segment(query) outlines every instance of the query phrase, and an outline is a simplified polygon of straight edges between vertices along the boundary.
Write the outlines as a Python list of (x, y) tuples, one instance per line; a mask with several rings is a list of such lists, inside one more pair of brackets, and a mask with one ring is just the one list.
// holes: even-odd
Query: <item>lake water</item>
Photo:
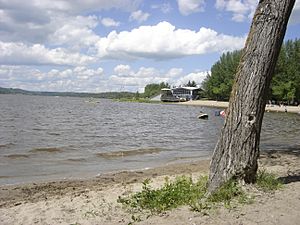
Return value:
[[(133, 170), (165, 165), (171, 163), (193, 161), (211, 156), (224, 120), (213, 115), (216, 109), (193, 106), (186, 106), (171, 104), (152, 104), (117, 102), (101, 99), (97, 103), (91, 102), (83, 98), (10, 95), (0, 95), (0, 184), (10, 184), (26, 182), (88, 177), (92, 177), (102, 173), (124, 170)], [(266, 113), (264, 119), (261, 142), (261, 150), (300, 149), (300, 116), (295, 114), (273, 113)], [(200, 110), (204, 111), (209, 114), (209, 120), (200, 120), (196, 118)]]

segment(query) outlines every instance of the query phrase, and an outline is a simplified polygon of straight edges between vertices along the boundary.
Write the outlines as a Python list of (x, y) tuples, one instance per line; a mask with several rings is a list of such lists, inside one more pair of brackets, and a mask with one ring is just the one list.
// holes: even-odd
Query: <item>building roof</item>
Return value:
[(175, 87), (177, 88), (173, 88), (173, 90), (180, 89), (193, 90), (200, 90), (200, 88), (196, 87)]

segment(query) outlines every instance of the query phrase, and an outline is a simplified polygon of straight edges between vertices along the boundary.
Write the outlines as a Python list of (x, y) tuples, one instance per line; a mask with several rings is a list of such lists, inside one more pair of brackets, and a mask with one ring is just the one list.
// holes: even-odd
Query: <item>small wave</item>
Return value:
[(70, 159), (66, 159), (66, 161), (73, 162), (83, 162), (87, 160), (84, 158), (68, 158)]
[(125, 157), (139, 155), (151, 154), (158, 153), (162, 151), (164, 151), (164, 149), (160, 148), (147, 148), (145, 149), (138, 149), (123, 151), (108, 152), (100, 153), (96, 153), (97, 156), (103, 158), (108, 159), (112, 159), (121, 157)]
[(103, 136), (97, 135), (86, 135), (83, 137), (92, 138), (101, 138)]
[(5, 155), (6, 158), (13, 159), (30, 158), (29, 157), (29, 155), (23, 154), (11, 154), (9, 155)]
[(0, 176), (0, 179), (5, 179), (10, 178), (10, 176)]
[(6, 144), (0, 144), (0, 148), (4, 148), (9, 147), (15, 145), (12, 143), (8, 143)]
[(51, 132), (46, 133), (53, 136), (60, 136), (62, 134)]
[(43, 131), (47, 129), (43, 128), (32, 128), (32, 130), (37, 131)]
[(49, 148), (35, 148), (29, 151), (29, 152), (34, 153), (40, 153), (38, 152), (42, 153), (44, 152), (47, 153), (56, 153), (63, 152), (63, 150), (59, 148), (51, 147), (47, 147)]

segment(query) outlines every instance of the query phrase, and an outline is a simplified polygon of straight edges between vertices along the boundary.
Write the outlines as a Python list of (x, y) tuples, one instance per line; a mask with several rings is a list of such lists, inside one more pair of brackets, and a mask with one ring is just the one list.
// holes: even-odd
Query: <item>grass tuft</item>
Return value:
[[(147, 217), (151, 215), (161, 213), (183, 205), (189, 205), (192, 210), (207, 214), (218, 205), (222, 204), (228, 208), (234, 207), (238, 204), (248, 204), (253, 202), (253, 197), (247, 193), (237, 181), (233, 179), (227, 182), (220, 188), (217, 191), (210, 195), (207, 194), (207, 183), (208, 179), (207, 176), (200, 177), (195, 183), (191, 177), (181, 176), (175, 179), (175, 181), (171, 182), (166, 178), (164, 185), (160, 188), (154, 190), (151, 186), (151, 179), (146, 179), (142, 184), (142, 189), (141, 191), (128, 196), (123, 197), (119, 196), (118, 202), (122, 204), (132, 213), (132, 221), (129, 225), (142, 220), (141, 215), (146, 213)], [(282, 183), (278, 180), (274, 174), (268, 173), (264, 170), (258, 172), (256, 186), (260, 189), (266, 192), (278, 189), (282, 187)]]
[(280, 180), (277, 179), (276, 175), (272, 173), (266, 172), (266, 170), (259, 170), (257, 174), (257, 179), (256, 183), (257, 187), (261, 189), (266, 192), (271, 191), (277, 190), (281, 188), (282, 188), (283, 184)]
[(167, 179), (162, 188), (158, 189), (152, 189), (150, 185), (150, 180), (148, 179), (143, 182), (142, 191), (139, 192), (127, 197), (119, 197), (118, 202), (124, 205), (128, 206), (136, 211), (141, 211), (146, 210), (152, 213), (158, 213), (163, 212), (182, 205), (189, 205), (191, 202), (203, 197), (206, 193), (206, 189), (207, 177), (201, 177), (198, 181), (194, 183), (190, 177), (183, 176), (175, 178), (177, 179), (173, 182), (169, 182)]

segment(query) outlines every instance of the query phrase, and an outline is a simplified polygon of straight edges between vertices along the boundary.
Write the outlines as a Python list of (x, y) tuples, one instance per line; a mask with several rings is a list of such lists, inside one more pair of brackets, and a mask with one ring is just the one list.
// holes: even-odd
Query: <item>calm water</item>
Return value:
[[(223, 118), (213, 116), (216, 109), (187, 106), (114, 102), (107, 100), (100, 99), (98, 103), (91, 103), (85, 98), (26, 96), (18, 95), (0, 95), (0, 184), (8, 184), (35, 181), (68, 178), (91, 177), (109, 171), (140, 169), (184, 161), (191, 161), (201, 158), (206, 158), (210, 156), (217, 140), (218, 135), (223, 123)], [(264, 120), (261, 144), (261, 149), (300, 149), (300, 116), (295, 114), (267, 113)], [(197, 119), (200, 109), (209, 114), (209, 120), (201, 120)]]

